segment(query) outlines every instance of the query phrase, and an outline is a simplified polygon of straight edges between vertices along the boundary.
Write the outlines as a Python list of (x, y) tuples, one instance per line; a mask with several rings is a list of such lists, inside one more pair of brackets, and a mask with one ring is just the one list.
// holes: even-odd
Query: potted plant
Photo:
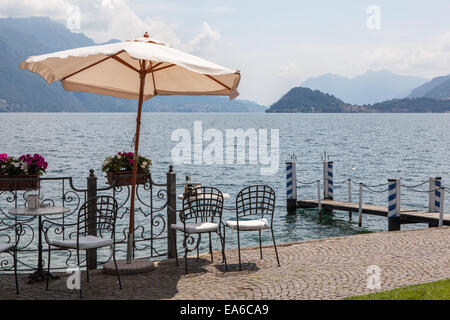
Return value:
[(31, 154), (22, 155), (18, 158), (4, 154), (0, 154), (0, 190), (16, 190), (37, 189), (39, 186), (39, 177), (44, 174), (48, 166), (48, 164), (42, 156), (38, 154), (31, 155)]
[[(112, 185), (118, 186), (131, 185), (132, 183), (132, 174), (134, 159), (134, 152), (118, 152), (116, 155), (108, 157), (104, 160), (102, 167), (102, 171), (107, 173), (107, 184)], [(151, 160), (138, 154), (137, 173), (136, 180), (136, 184), (145, 184), (149, 173), (151, 164), (152, 164)]]

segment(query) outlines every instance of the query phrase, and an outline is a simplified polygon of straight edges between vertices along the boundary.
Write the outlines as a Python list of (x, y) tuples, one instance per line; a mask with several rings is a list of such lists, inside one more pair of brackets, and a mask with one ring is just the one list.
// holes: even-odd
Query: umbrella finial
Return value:
[(144, 36), (145, 38), (149, 38), (149, 36), (148, 32), (145, 32)]

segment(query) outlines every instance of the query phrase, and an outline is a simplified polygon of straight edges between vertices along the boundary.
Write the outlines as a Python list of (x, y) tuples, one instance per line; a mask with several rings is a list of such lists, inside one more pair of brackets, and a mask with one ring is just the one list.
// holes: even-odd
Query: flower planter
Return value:
[[(118, 172), (107, 172), (107, 182), (109, 185), (113, 185), (116, 180), (116, 182), (115, 186), (121, 186), (132, 185), (132, 171), (122, 171)], [(148, 178), (148, 174), (144, 172), (137, 172), (136, 180), (136, 184), (145, 184)]]
[(25, 174), (21, 175), (0, 175), (0, 191), (13, 191), (18, 190), (16, 191), (32, 189), (34, 190), (39, 188), (39, 180), (40, 174), (30, 175)]

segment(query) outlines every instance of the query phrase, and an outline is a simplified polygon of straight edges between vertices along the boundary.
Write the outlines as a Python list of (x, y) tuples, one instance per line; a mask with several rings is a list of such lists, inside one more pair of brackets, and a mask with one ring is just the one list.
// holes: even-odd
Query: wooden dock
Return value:
[[(406, 208), (402, 208), (400, 212), (401, 224), (414, 223), (429, 223), (430, 226), (437, 226), (439, 222), (439, 212), (425, 212)], [(337, 201), (333, 200), (322, 200), (320, 201), (322, 209), (331, 210), (336, 210), (350, 212), (359, 212), (359, 203)], [(365, 214), (387, 217), (388, 213), (388, 210), (387, 206), (379, 206), (366, 204), (362, 204), (362, 213)], [(297, 203), (297, 208), (317, 208), (319, 205), (318, 200), (299, 200)], [(450, 226), (450, 213), (444, 213), (443, 222), (444, 225)]]
[[(338, 182), (334, 181), (334, 162), (329, 160), (326, 154), (322, 157), (323, 165), (323, 179), (307, 182), (297, 181), (296, 176), (296, 158), (293, 154), (290, 160), (286, 161), (286, 184), (287, 198), (286, 207), (289, 215), (295, 214), (297, 209), (308, 208), (319, 208), (319, 215), (325, 210), (336, 210), (349, 212), (350, 220), (353, 212), (358, 212), (358, 225), (362, 228), (362, 217), (366, 214), (379, 216), (388, 218), (388, 231), (397, 231), (401, 229), (401, 224), (420, 223), (428, 223), (429, 227), (450, 226), (450, 213), (445, 213), (445, 198), (450, 189), (443, 184), (442, 177), (430, 177), (426, 180), (413, 185), (406, 184), (404, 178), (387, 179), (387, 183), (372, 185), (350, 179)], [(402, 188), (406, 191), (428, 195), (428, 208), (421, 211), (410, 208), (402, 208), (401, 203)], [(297, 183), (303, 186), (311, 186), (316, 185), (317, 195), (316, 200), (298, 200)], [(363, 192), (385, 194), (387, 200), (384, 206), (363, 203)], [(334, 200), (340, 196), (334, 194), (334, 186), (347, 184), (347, 202)], [(352, 202), (352, 186), (359, 186), (359, 203)]]

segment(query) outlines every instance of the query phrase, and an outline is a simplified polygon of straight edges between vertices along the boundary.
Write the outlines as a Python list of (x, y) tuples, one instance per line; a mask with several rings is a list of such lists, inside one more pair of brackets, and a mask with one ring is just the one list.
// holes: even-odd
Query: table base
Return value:
[(48, 272), (43, 270), (36, 270), (36, 271), (29, 275), (29, 279), (28, 284), (32, 284), (41, 281), (45, 281), (47, 278), (47, 274), (48, 274), (50, 279), (60, 279), (60, 277), (59, 276), (55, 276)]

